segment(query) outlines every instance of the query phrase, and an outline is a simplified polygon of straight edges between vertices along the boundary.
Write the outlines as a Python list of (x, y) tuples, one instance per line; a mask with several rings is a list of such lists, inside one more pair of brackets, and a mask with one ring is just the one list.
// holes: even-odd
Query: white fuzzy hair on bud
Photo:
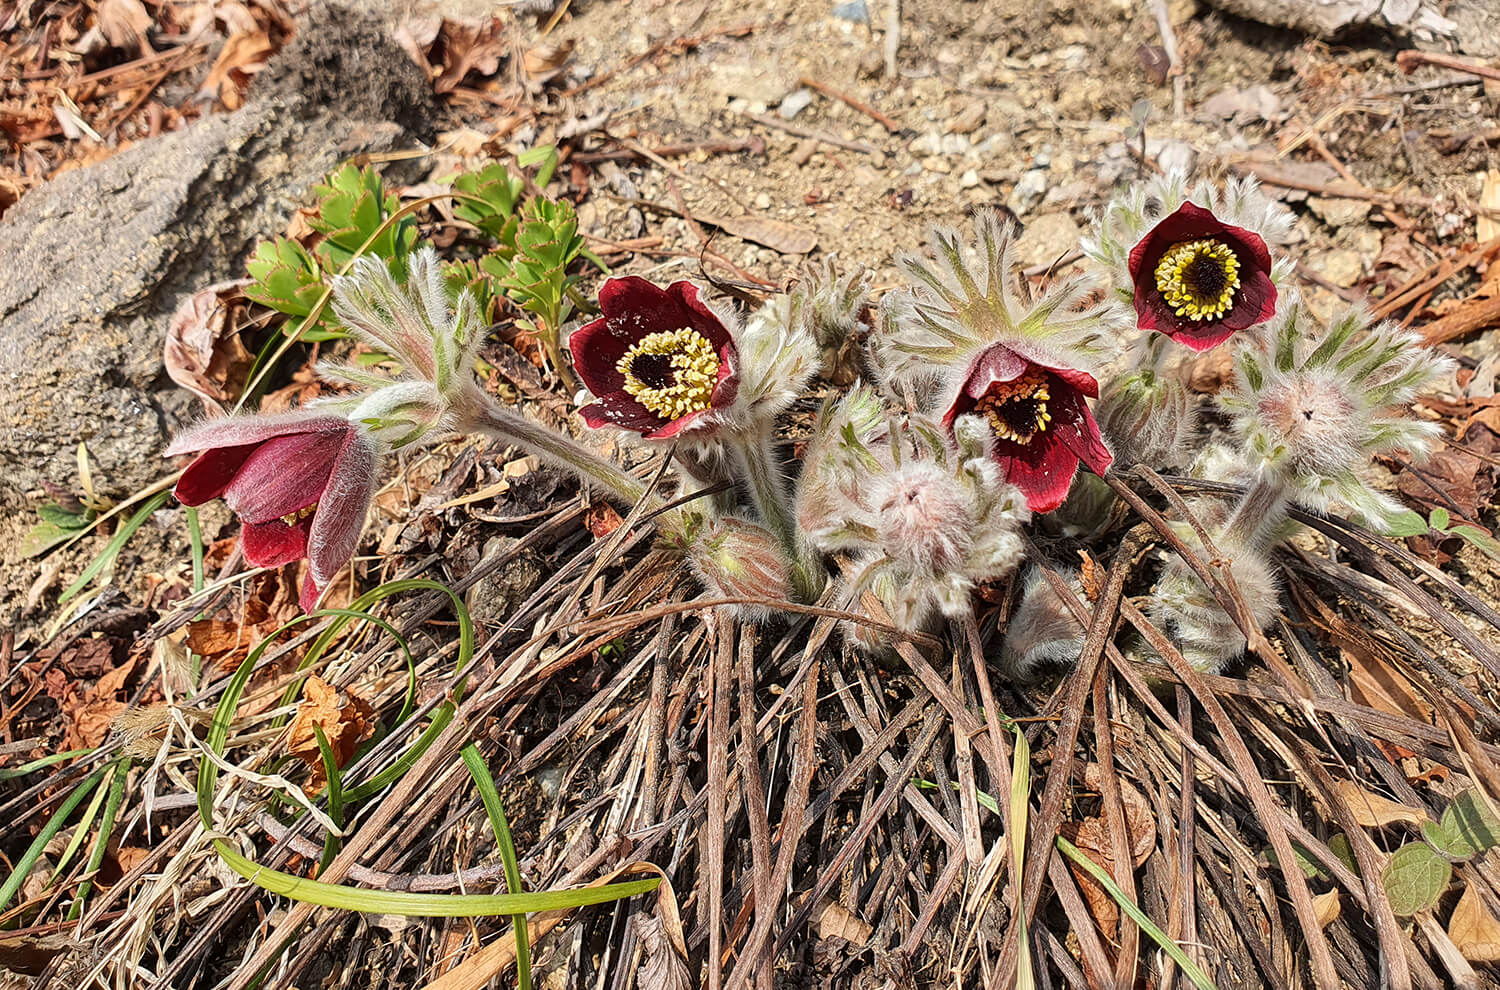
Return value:
[[(1086, 632), (1040, 569), (1032, 568), (1027, 574), (1017, 609), (1010, 617), (1001, 649), (1001, 660), (1007, 676), (1020, 684), (1031, 683), (1048, 670), (1070, 667), (1078, 662)], [(1058, 575), (1073, 593), (1081, 598), (1083, 589), (1076, 572), (1066, 571)]]
[[(706, 521), (689, 547), (687, 555), (688, 562), (710, 596), (718, 598), (739, 598), (784, 601), (790, 598), (790, 566), (775, 535), (763, 526), (742, 518), (725, 516)], [(774, 614), (768, 604), (747, 602), (725, 607), (745, 621), (765, 622)]]
[(870, 497), (878, 540), (887, 555), (904, 561), (913, 566), (938, 572), (961, 568), (973, 547), (975, 516), (972, 500), (950, 473), (930, 461), (907, 462), (874, 480)]
[[(1216, 673), (1244, 652), (1247, 642), (1245, 635), (1210, 590), (1182, 559), (1174, 556), (1167, 563), (1154, 591), (1147, 613), (1150, 619), (1171, 637), (1188, 663), (1201, 672)], [(1248, 607), (1251, 620), (1262, 630), (1274, 620), (1279, 602), (1279, 585), (1273, 565), (1259, 553), (1242, 547), (1219, 547), (1229, 562), (1229, 572), (1240, 595)]]
[(1358, 308), (1341, 313), (1326, 328), (1318, 323), (1295, 293), (1288, 293), (1276, 317), (1258, 333), (1242, 335), (1235, 352), (1236, 387), (1219, 401), (1234, 417), (1231, 429), (1252, 470), (1284, 487), (1288, 495), (1319, 511), (1341, 503), (1375, 525), (1383, 525), (1404, 510), (1393, 498), (1369, 484), (1365, 477), (1373, 456), (1403, 449), (1420, 462), (1440, 432), (1438, 425), (1411, 417), (1407, 407), (1418, 394), (1450, 376), (1454, 363), (1426, 347), (1420, 336), (1388, 321), (1372, 325), (1368, 314)]
[(1198, 425), (1197, 403), (1177, 374), (1147, 369), (1117, 375), (1103, 386), (1093, 413), (1121, 468), (1142, 463), (1158, 468), (1181, 466), (1189, 456)]

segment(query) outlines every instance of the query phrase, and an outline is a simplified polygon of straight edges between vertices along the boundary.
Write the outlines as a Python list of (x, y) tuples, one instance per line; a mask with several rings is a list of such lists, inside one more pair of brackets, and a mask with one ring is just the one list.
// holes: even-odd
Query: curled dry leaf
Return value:
[(842, 905), (830, 898), (825, 898), (819, 905), (817, 913), (817, 931), (820, 938), (838, 937), (856, 945), (864, 945), (873, 933), (873, 927), (868, 923)]
[[(1145, 798), (1127, 779), (1118, 778), (1127, 831), (1131, 845), (1130, 856), (1132, 866), (1137, 869), (1144, 864), (1155, 847), (1157, 835), (1155, 819)], [(1101, 815), (1087, 818), (1080, 822), (1064, 822), (1060, 828), (1061, 834), (1109, 874), (1113, 875), (1117, 857), (1112, 842), (1108, 820)], [(1114, 899), (1081, 866), (1070, 862), (1070, 866), (1084, 896), (1087, 906), (1102, 934), (1113, 940), (1118, 930), (1119, 908)], [(1099, 791), (1102, 782), (1099, 764), (1091, 763), (1085, 767), (1084, 780), (1086, 787)]]
[(246, 379), (254, 359), (231, 328), (229, 298), (237, 287), (246, 283), (242, 280), (216, 284), (193, 294), (178, 307), (169, 325), (164, 346), (163, 360), (167, 372), (174, 382), (198, 395), (204, 402), (211, 415), (221, 412), (220, 404), (233, 398)]
[(1500, 962), (1500, 922), (1492, 915), (1475, 885), (1472, 881), (1466, 887), (1452, 914), (1448, 926), (1449, 936), (1464, 958), (1471, 962)]
[(1424, 810), (1410, 807), (1364, 790), (1352, 781), (1344, 780), (1336, 784), (1336, 793), (1349, 807), (1357, 823), (1367, 828), (1376, 828), (1398, 823), (1418, 825), (1430, 819)]
[(363, 699), (351, 692), (342, 692), (313, 674), (304, 682), (302, 702), (290, 728), (287, 747), (289, 754), (301, 760), (309, 766), (311, 774), (303, 789), (310, 794), (320, 793), (327, 780), (315, 729), (321, 729), (333, 754), (336, 765), (341, 768), (351, 760), (359, 743), (374, 733), (375, 712)]
[(1339, 917), (1341, 913), (1341, 902), (1339, 889), (1335, 887), (1324, 893), (1315, 895), (1313, 900), (1315, 915), (1320, 927), (1325, 928)]

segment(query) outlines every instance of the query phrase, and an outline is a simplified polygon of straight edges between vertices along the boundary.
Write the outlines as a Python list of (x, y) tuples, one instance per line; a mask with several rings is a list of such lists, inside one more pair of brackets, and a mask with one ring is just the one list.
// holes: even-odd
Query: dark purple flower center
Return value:
[(1154, 272), (1156, 286), (1175, 314), (1196, 321), (1219, 319), (1233, 307), (1235, 294), (1240, 286), (1240, 259), (1229, 245), (1215, 238), (1175, 243), (1162, 256)]
[(1052, 418), (1047, 409), (1047, 402), (1051, 398), (1046, 375), (1038, 368), (1030, 367), (1019, 377), (1011, 381), (993, 383), (974, 407), (974, 413), (985, 416), (997, 438), (1025, 445), (1036, 435), (1045, 431)]

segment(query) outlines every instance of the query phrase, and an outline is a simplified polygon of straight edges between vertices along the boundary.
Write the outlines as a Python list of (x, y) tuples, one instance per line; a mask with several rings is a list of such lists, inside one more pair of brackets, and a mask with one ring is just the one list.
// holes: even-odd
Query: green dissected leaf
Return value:
[(399, 197), (386, 193), (382, 180), (372, 167), (359, 168), (350, 163), (331, 174), (313, 190), (320, 200), (316, 213), (308, 219), (309, 226), (326, 236), (314, 250), (330, 270), (340, 269), (351, 260), (365, 243), (379, 231), (365, 253), (386, 260), (398, 282), (404, 281), (406, 273), (406, 258), (415, 244), (417, 229), (415, 220), (407, 216), (380, 232), (381, 225), (400, 209)]
[[(498, 319), (501, 296), (496, 290), (496, 279), (504, 277), (481, 269), (482, 262), (462, 261), (446, 263), (443, 268), (445, 287), (452, 298), (456, 299), (464, 289), (468, 289), (474, 296), (481, 318), (490, 323)], [(504, 270), (508, 275), (508, 264)]]
[(1405, 844), (1395, 852), (1382, 873), (1381, 879), (1393, 911), (1399, 916), (1409, 916), (1434, 907), (1451, 880), (1452, 870), (1451, 864), (1426, 843), (1418, 841)]
[(453, 209), (456, 217), (472, 224), (513, 252), (518, 224), (515, 214), (525, 190), (525, 180), (513, 175), (502, 163), (493, 163), (479, 172), (460, 175), (454, 180), (453, 189), (483, 201), (459, 200)]
[[(577, 217), (571, 203), (535, 198), (524, 207), (516, 241), (516, 254), (511, 260), (509, 273), (501, 277), (501, 282), (518, 305), (538, 318), (555, 335), (569, 310), (565, 293), (577, 282), (577, 277), (567, 275), (565, 268), (583, 252), (584, 240), (577, 232)], [(494, 267), (480, 265), (494, 274)]]
[[(259, 243), (253, 258), (246, 265), (253, 282), (244, 289), (246, 297), (290, 317), (282, 329), (288, 335), (296, 334), (326, 288), (326, 274), (317, 258), (299, 243), (284, 237)], [(318, 326), (310, 328), (302, 335), (302, 339), (312, 341), (331, 339), (342, 335), (333, 329), (330, 323), (320, 319)]]
[(1436, 824), (1429, 823), (1423, 827), (1424, 837), (1443, 854), (1458, 860), (1466, 860), (1500, 843), (1500, 825), (1479, 793), (1471, 788), (1455, 797)]

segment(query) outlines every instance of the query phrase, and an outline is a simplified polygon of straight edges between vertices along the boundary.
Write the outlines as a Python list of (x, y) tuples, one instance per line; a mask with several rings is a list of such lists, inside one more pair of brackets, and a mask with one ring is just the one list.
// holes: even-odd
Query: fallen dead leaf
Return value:
[(720, 228), (730, 235), (770, 248), (782, 254), (807, 254), (817, 247), (817, 235), (810, 230), (793, 224), (769, 218), (750, 215), (730, 218), (695, 214), (694, 219)]
[(146, 32), (153, 26), (153, 18), (140, 0), (100, 0), (97, 8), (98, 28), (111, 46), (133, 53), (143, 51), (148, 53), (154, 51), (146, 37)]
[(1425, 811), (1407, 806), (1367, 791), (1352, 781), (1342, 780), (1337, 783), (1335, 789), (1337, 794), (1349, 807), (1357, 823), (1365, 827), (1376, 828), (1398, 823), (1417, 825), (1430, 819)]
[[(1140, 868), (1149, 857), (1156, 844), (1156, 826), (1154, 816), (1144, 796), (1126, 779), (1118, 778), (1124, 808), (1127, 833), (1131, 843), (1130, 856), (1133, 868)], [(1065, 837), (1107, 873), (1113, 876), (1116, 856), (1107, 819), (1095, 815), (1080, 822), (1064, 822), (1060, 830)], [(1112, 940), (1118, 932), (1119, 905), (1090, 874), (1077, 864), (1069, 863), (1090, 912), (1103, 935)], [(1084, 786), (1094, 790), (1100, 790), (1100, 768), (1092, 762), (1085, 767)]]
[[(1500, 169), (1491, 168), (1483, 174), (1483, 182), (1478, 204), (1488, 210), (1500, 210)], [(1478, 242), (1483, 243), (1500, 236), (1500, 220), (1496, 220), (1492, 215), (1480, 211), (1476, 219), (1476, 238)]]
[(1449, 936), (1464, 958), (1471, 962), (1500, 962), (1500, 923), (1489, 911), (1473, 882), (1467, 885), (1451, 916), (1448, 927)]
[(1325, 928), (1341, 915), (1341, 901), (1339, 888), (1334, 888), (1324, 893), (1313, 896), (1314, 913), (1320, 928)]
[(255, 29), (250, 31), (240, 31), (233, 34), (226, 40), (208, 74), (199, 88), (199, 95), (214, 98), (230, 112), (243, 106), (245, 92), (252, 77), (264, 68), (268, 59), (279, 49), (264, 30)]
[(856, 945), (864, 945), (873, 933), (873, 927), (858, 916), (837, 902), (829, 898), (824, 898), (819, 905), (817, 915), (817, 931), (820, 938), (838, 937)]
[(351, 760), (359, 743), (374, 733), (374, 710), (354, 692), (342, 692), (313, 674), (304, 682), (302, 702), (290, 728), (287, 747), (290, 754), (307, 764), (311, 772), (303, 790), (310, 794), (319, 793), (328, 782), (315, 729), (322, 729), (337, 766), (341, 768)]
[(255, 358), (244, 346), (237, 333), (231, 332), (231, 307), (227, 299), (244, 281), (220, 282), (195, 293), (180, 305), (170, 321), (165, 341), (163, 358), (166, 371), (173, 381), (200, 397), (212, 415), (222, 413), (221, 404), (232, 399), (243, 385)]
[(609, 503), (600, 501), (591, 505), (587, 511), (585, 518), (585, 526), (596, 539), (602, 539), (613, 533), (623, 523), (623, 519), (615, 509)]

